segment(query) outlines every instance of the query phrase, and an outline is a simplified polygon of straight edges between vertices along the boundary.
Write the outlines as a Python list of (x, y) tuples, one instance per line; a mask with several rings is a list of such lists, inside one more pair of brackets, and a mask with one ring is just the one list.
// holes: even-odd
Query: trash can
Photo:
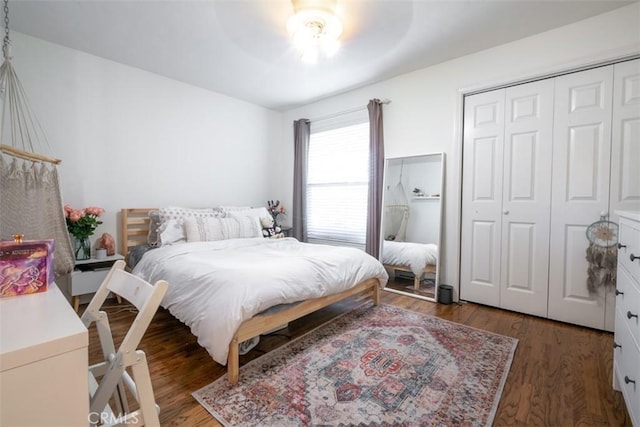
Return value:
[(453, 286), (444, 284), (440, 284), (438, 288), (438, 302), (444, 304), (451, 304), (453, 301)]

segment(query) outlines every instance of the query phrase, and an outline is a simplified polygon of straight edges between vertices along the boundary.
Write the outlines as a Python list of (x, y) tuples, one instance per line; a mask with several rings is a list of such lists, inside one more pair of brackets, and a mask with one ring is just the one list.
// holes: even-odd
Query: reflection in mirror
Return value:
[(444, 167), (444, 153), (387, 159), (385, 169), (381, 239), (381, 261), (391, 276), (386, 290), (399, 293), (426, 300), (437, 301), (437, 295), (439, 279), (439, 269)]

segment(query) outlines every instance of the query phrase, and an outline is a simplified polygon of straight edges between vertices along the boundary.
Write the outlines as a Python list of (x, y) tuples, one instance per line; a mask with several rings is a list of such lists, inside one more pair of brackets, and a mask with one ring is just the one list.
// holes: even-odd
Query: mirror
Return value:
[(389, 273), (390, 278), (385, 290), (431, 301), (438, 301), (440, 245), (444, 180), (444, 152), (424, 155), (393, 158), (388, 158), (385, 165), (380, 254), (381, 261)]

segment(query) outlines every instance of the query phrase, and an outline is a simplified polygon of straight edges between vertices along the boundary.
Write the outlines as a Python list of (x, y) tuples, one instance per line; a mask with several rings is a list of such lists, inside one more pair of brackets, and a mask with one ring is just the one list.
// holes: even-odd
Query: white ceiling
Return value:
[(453, 0), (443, 1), (421, 0), (338, 0), (338, 12), (344, 23), (343, 46), (335, 57), (315, 65), (303, 64), (287, 39), (286, 23), (293, 10), (290, 0), (166, 0), (162, 1), (140, 0), (80, 0), (72, 1), (50, 0), (10, 0), (9, 5), (10, 29), (105, 58), (276, 110), (285, 110), (329, 96), (587, 18), (631, 3), (630, 1), (568, 0), (525, 1)]

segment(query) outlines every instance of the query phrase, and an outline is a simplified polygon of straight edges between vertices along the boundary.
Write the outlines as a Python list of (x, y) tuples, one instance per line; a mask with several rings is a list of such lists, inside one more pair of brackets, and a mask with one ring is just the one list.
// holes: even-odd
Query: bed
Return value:
[[(239, 347), (241, 343), (319, 309), (349, 297), (371, 298), (376, 306), (379, 302), (379, 291), (386, 284), (388, 276), (384, 268), (378, 261), (361, 251), (353, 249), (304, 244), (292, 238), (272, 239), (254, 238), (205, 241), (159, 247), (145, 253), (132, 271), (151, 283), (161, 277), (169, 282), (169, 289), (162, 303), (174, 316), (189, 326), (199, 342), (217, 362), (227, 366), (229, 383), (237, 383), (239, 379)], [(130, 250), (146, 245), (149, 228), (149, 212), (154, 209), (122, 209), (121, 214), (121, 251), (127, 260)], [(255, 268), (247, 268), (248, 262)]]
[(384, 240), (382, 250), (382, 262), (385, 267), (391, 270), (408, 271), (414, 273), (414, 289), (418, 290), (423, 276), (426, 274), (435, 274), (436, 270), (438, 254), (438, 247), (434, 244), (427, 244), (408, 242), (403, 242)]

